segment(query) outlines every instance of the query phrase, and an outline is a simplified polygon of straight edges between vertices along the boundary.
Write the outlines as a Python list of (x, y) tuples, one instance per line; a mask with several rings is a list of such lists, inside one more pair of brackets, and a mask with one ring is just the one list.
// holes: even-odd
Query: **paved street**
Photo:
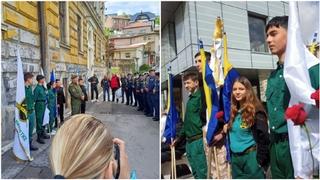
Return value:
[[(159, 177), (159, 123), (154, 121), (150, 118), (145, 117), (142, 112), (135, 111), (135, 107), (127, 106), (123, 104), (119, 104), (108, 102), (97, 102), (93, 104), (88, 102), (87, 113), (92, 114), (111, 126), (114, 137), (118, 137), (125, 140), (131, 169), (136, 171), (137, 178), (154, 179)], [(1, 169), (2, 173), (2, 178), (40, 178), (38, 179), (52, 178), (53, 176), (51, 172), (48, 156), (50, 147), (49, 139), (45, 141), (49, 142), (41, 146), (36, 142), (36, 146), (41, 148), (37, 151), (31, 153), (34, 158), (33, 162), (19, 163), (12, 159), (12, 151), (10, 150), (2, 155), (2, 165)]]

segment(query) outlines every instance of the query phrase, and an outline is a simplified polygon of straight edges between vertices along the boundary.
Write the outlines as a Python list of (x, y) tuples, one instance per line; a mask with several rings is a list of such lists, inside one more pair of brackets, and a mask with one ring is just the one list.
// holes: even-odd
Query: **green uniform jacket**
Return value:
[(290, 93), (286, 84), (285, 81), (283, 74), (283, 66), (282, 64), (278, 64), (278, 66), (276, 70), (272, 72), (268, 80), (266, 93), (267, 103), (267, 107), (269, 119), (269, 125), (271, 134), (272, 133), (286, 133), (288, 132), (287, 125), (284, 114), (288, 106), (290, 98)]
[(71, 96), (71, 101), (72, 115), (77, 114), (81, 113), (80, 112), (81, 102), (81, 96), (85, 96), (84, 95), (79, 85), (77, 84), (75, 84), (71, 83), (68, 88), (68, 90)]
[(201, 92), (199, 89), (197, 90), (189, 96), (189, 99), (186, 106), (186, 110), (184, 120), (183, 126), (180, 132), (180, 136), (183, 137), (190, 138), (194, 136), (202, 134), (202, 128), (203, 124), (200, 117), (201, 105)]
[(29, 86), (25, 86), (26, 100), (28, 114), (31, 114), (33, 112), (35, 104), (33, 90), (32, 92), (32, 87), (31, 85)]
[(43, 85), (37, 84), (33, 92), (34, 92), (35, 110), (37, 129), (37, 133), (41, 133), (43, 131), (43, 127), (42, 126), (44, 114), (46, 106), (46, 101), (47, 95), (45, 87)]

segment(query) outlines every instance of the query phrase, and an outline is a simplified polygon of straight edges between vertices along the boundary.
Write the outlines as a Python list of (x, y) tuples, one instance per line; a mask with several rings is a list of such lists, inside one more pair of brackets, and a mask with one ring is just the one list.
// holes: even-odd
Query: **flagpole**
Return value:
[(217, 151), (215, 145), (213, 148), (214, 152), (215, 162), (217, 174), (217, 178), (220, 179), (220, 172), (218, 164)]
[(210, 179), (211, 169), (212, 154), (212, 149), (209, 145), (208, 148), (209, 148), (208, 151), (208, 164), (207, 175), (207, 179)]

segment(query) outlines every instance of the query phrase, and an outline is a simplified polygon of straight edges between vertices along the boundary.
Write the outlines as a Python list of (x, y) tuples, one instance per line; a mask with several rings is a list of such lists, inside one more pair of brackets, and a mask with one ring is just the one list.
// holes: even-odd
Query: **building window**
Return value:
[(83, 34), (82, 29), (82, 20), (80, 16), (78, 14), (77, 16), (77, 29), (78, 45), (78, 51), (82, 51), (83, 50), (82, 43), (83, 43), (82, 40), (83, 35), (81, 34)]
[(125, 53), (125, 57), (128, 58), (130, 58), (130, 53)]
[(250, 43), (251, 51), (256, 52), (268, 52), (268, 50), (265, 38), (266, 37), (265, 32), (266, 21), (266, 17), (261, 16), (254, 14), (249, 13), (248, 15), (249, 25)]
[(61, 42), (66, 43), (67, 43), (67, 39), (66, 41), (67, 35), (67, 6), (66, 2), (59, 2), (59, 17), (60, 33), (60, 38)]

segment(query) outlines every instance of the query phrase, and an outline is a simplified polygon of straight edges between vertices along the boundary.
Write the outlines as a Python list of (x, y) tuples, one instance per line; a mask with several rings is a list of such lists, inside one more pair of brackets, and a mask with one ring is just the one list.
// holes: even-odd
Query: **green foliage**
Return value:
[(149, 65), (145, 64), (141, 65), (139, 68), (139, 72), (141, 73), (149, 71), (151, 68)]
[(160, 17), (158, 15), (155, 20), (155, 24), (160, 25)]
[(104, 33), (106, 37), (111, 37), (109, 36), (113, 35), (114, 31), (113, 30), (109, 28), (105, 28)]

